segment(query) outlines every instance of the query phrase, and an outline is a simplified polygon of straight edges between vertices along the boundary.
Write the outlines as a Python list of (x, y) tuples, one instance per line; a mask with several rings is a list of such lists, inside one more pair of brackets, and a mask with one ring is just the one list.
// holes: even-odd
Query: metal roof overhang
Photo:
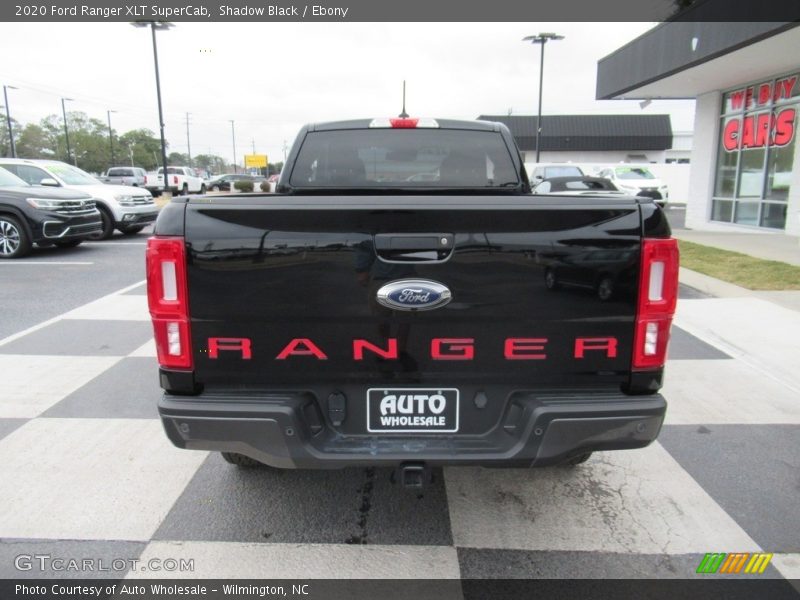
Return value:
[(596, 99), (679, 99), (694, 98), (704, 93), (716, 90), (724, 90), (784, 73), (800, 68), (800, 23), (764, 23), (664, 22), (598, 62)]

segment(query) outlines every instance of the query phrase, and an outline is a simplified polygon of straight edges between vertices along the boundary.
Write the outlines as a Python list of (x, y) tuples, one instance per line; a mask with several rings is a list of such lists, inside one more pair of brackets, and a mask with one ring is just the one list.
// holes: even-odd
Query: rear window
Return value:
[(364, 129), (312, 132), (308, 133), (299, 152), (290, 179), (291, 186), (297, 188), (380, 188), (391, 187), (450, 188), (454, 187), (487, 188), (519, 185), (519, 179), (509, 150), (500, 134), (486, 131), (417, 128), (413, 129)]

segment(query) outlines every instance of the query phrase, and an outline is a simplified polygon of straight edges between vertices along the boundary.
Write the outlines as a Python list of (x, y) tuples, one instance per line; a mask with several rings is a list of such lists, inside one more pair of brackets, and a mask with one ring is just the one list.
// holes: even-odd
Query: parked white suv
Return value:
[[(168, 187), (171, 193), (178, 195), (185, 195), (191, 193), (197, 193), (204, 194), (206, 191), (206, 185), (204, 180), (196, 175), (193, 168), (184, 166), (167, 166)], [(159, 167), (155, 174), (148, 174), (146, 181), (146, 186), (149, 190), (161, 192), (164, 188), (163, 171), (163, 167)]]
[(652, 198), (663, 207), (669, 199), (668, 186), (661, 180), (654, 176), (647, 167), (631, 165), (622, 165), (600, 169), (598, 176), (611, 180), (617, 188), (621, 191), (634, 196), (640, 196)]
[(32, 185), (48, 186), (79, 190), (89, 194), (95, 199), (96, 205), (101, 214), (103, 225), (102, 231), (94, 235), (91, 239), (106, 239), (111, 237), (115, 228), (125, 234), (134, 234), (139, 232), (148, 224), (155, 221), (158, 211), (151, 193), (147, 190), (130, 186), (112, 185), (106, 184), (78, 168), (60, 161), (44, 160), (0, 158), (0, 166)]

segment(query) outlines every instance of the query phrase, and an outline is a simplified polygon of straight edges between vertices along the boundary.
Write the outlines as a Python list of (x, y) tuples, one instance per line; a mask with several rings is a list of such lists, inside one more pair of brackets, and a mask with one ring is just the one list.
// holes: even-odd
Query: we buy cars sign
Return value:
[[(796, 127), (796, 107), (788, 107), (732, 118), (725, 123), (723, 133), (723, 146), (727, 152), (746, 149), (788, 145), (793, 139)], [(755, 110), (770, 103), (791, 98), (793, 90), (798, 80), (798, 75), (793, 75), (776, 81), (763, 83), (732, 92), (730, 96), (731, 110)]]

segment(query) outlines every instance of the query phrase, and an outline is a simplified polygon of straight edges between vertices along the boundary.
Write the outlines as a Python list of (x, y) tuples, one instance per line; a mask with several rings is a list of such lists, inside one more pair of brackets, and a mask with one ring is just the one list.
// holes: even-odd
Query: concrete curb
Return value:
[(746, 297), (756, 295), (756, 292), (712, 277), (689, 269), (684, 267), (679, 267), (679, 281), (684, 284), (710, 295), (723, 298), (730, 297)]

